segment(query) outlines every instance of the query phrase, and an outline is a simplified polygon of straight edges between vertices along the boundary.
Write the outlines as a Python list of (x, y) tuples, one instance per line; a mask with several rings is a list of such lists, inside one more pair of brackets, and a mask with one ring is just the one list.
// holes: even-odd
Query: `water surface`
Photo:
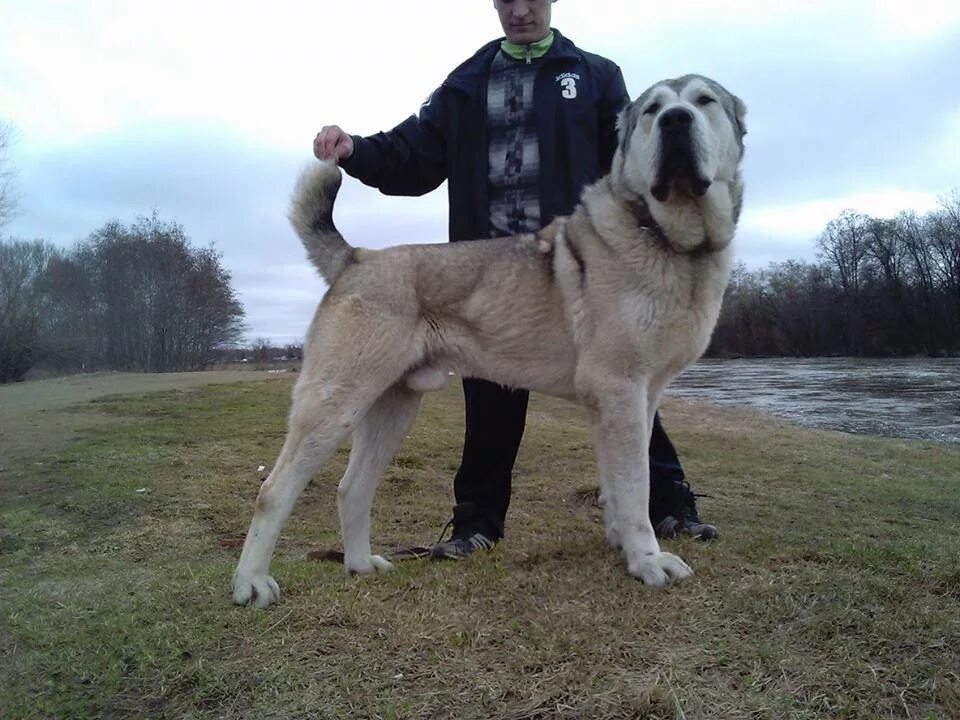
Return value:
[(789, 419), (800, 424), (856, 433), (931, 440), (943, 442), (960, 442), (960, 359), (900, 359), (892, 360), (831, 358), (814, 359), (701, 360), (682, 373), (667, 389), (667, 396), (706, 398), (723, 405), (746, 406)]

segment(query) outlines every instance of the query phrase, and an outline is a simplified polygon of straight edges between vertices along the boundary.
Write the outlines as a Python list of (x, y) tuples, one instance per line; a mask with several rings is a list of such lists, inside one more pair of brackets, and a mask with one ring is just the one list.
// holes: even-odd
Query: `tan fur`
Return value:
[(743, 151), (734, 127), (743, 119), (699, 110), (687, 94), (700, 86), (661, 87), (664, 108), (682, 105), (696, 110), (697, 150), (714, 183), (701, 198), (684, 191), (680, 182), (663, 204), (650, 195), (652, 158), (657, 124), (631, 119), (632, 106), (623, 112), (630, 131), (623, 131), (611, 174), (585, 190), (577, 210), (534, 235), (452, 244), (398, 246), (379, 251), (351, 249), (328, 221), (340, 174), (336, 166), (320, 163), (300, 181), (291, 217), (311, 256), (331, 285), (309, 328), (301, 374), (294, 390), (288, 434), (280, 455), (261, 491), (234, 581), (234, 602), (265, 607), (279, 597), (279, 587), (269, 575), (269, 564), (280, 529), (301, 490), (343, 441), (354, 435), (349, 465), (337, 491), (347, 571), (364, 574), (389, 569), (390, 563), (370, 550), (370, 511), (377, 482), (415, 418), (422, 392), (442, 387), (449, 373), (566, 397), (586, 406), (593, 429), (608, 541), (625, 553), (628, 572), (649, 585), (662, 585), (693, 573), (681, 559), (660, 549), (648, 515), (649, 474), (647, 452), (652, 419), (667, 381), (704, 352), (717, 317), (729, 271), (731, 242), (740, 196), (738, 165)]

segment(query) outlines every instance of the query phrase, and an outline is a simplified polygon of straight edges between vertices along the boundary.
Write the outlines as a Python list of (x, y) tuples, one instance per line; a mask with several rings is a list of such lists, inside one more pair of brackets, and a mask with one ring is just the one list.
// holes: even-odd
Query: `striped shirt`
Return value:
[(501, 51), (494, 58), (489, 75), (487, 101), (489, 141), (490, 236), (494, 237), (534, 232), (540, 229), (539, 167), (539, 150), (533, 96), (534, 81), (538, 65), (538, 61), (526, 62), (513, 59)]

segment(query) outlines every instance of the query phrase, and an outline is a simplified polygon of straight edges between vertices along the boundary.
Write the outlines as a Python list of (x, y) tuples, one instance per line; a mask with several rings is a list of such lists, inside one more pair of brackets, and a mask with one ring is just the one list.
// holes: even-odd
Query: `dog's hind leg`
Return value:
[(279, 586), (269, 574), (269, 565), (282, 525), (289, 515), (298, 496), (321, 467), (343, 442), (356, 425), (363, 405), (358, 398), (318, 393), (305, 383), (295, 391), (286, 440), (274, 467), (259, 491), (253, 517), (234, 576), (233, 601), (238, 604), (253, 603), (263, 609), (279, 598)]
[(369, 409), (356, 428), (347, 469), (338, 487), (337, 499), (343, 540), (345, 569), (350, 573), (367, 574), (391, 569), (390, 563), (381, 556), (372, 554), (370, 538), (371, 532), (371, 512), (374, 495), (381, 476), (401, 445), (419, 410), (422, 393), (410, 389), (401, 381), (384, 392)]
[(350, 298), (339, 305), (321, 306), (316, 323), (323, 331), (318, 330), (307, 349), (303, 372), (295, 387), (286, 440), (274, 468), (260, 489), (253, 518), (235, 574), (233, 600), (238, 604), (254, 603), (262, 609), (279, 598), (279, 588), (269, 573), (269, 564), (282, 526), (301, 492), (332, 454), (357, 427), (378, 398), (397, 382), (416, 359), (416, 350), (409, 343), (410, 329), (389, 316), (373, 322), (379, 308)]

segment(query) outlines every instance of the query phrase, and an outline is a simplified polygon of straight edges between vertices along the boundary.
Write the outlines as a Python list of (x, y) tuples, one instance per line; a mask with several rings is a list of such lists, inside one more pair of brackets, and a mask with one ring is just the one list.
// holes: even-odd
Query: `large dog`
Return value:
[(310, 257), (330, 286), (309, 328), (302, 371), (294, 390), (287, 437), (273, 470), (260, 489), (252, 521), (234, 577), (234, 602), (265, 607), (279, 598), (279, 588), (268, 569), (279, 533), (299, 494), (332, 453), (352, 434), (352, 451), (337, 493), (346, 569), (353, 574), (389, 570), (390, 562), (370, 550), (370, 516), (375, 487), (416, 416), (423, 392), (443, 387), (449, 373), (570, 398), (587, 407), (594, 437), (607, 540), (625, 553), (628, 572), (651, 586), (687, 577), (693, 572), (678, 556), (661, 551), (648, 515), (648, 444), (653, 416), (666, 383), (704, 351), (716, 321), (729, 273), (732, 239), (740, 208), (745, 106), (710, 78), (690, 75), (656, 84), (625, 108), (619, 119), (619, 142), (609, 175), (587, 188), (571, 216), (559, 218), (535, 235), (450, 244), (397, 246), (378, 251), (351, 248), (332, 224), (332, 209), (342, 175), (333, 163), (320, 163), (303, 174), (294, 196), (290, 218)]

